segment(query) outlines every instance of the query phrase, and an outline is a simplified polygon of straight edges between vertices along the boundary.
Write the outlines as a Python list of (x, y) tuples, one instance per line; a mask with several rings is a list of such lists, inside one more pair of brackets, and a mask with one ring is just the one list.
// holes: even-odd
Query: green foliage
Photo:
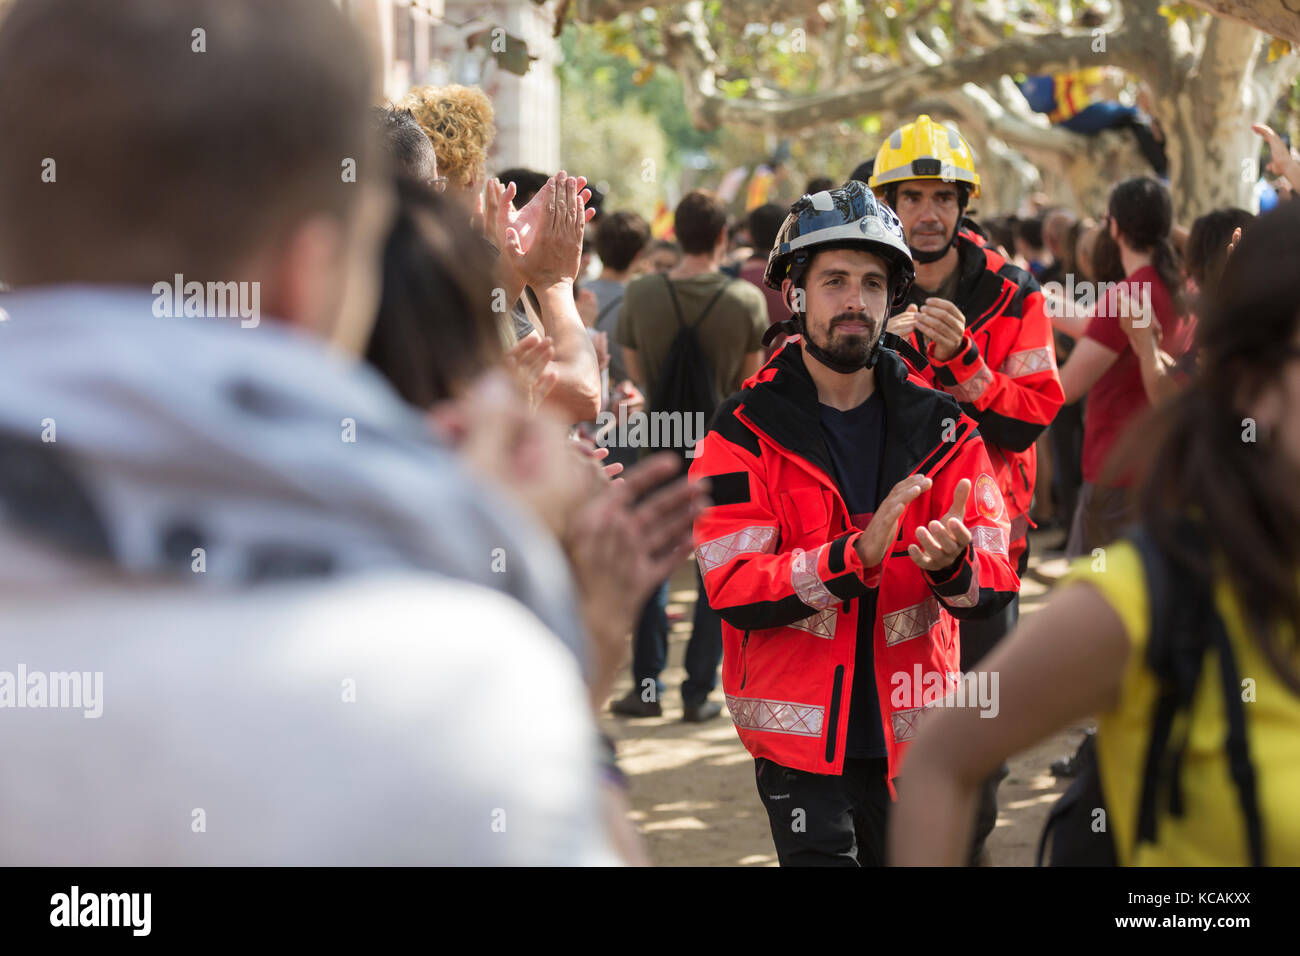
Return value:
[(607, 209), (634, 210), (649, 219), (658, 200), (664, 198), (664, 183), (671, 177), (667, 138), (656, 119), (634, 105), (618, 109), (604, 94), (598, 92), (581, 104), (566, 101), (561, 120), (562, 164), (565, 169), (587, 177), (592, 184), (607, 190)]
[(590, 104), (600, 102), (605, 110), (638, 110), (656, 120), (666, 140), (668, 163), (679, 168), (685, 154), (707, 149), (717, 144), (718, 133), (694, 130), (687, 114), (680, 77), (670, 69), (645, 63), (641, 51), (652, 31), (639, 29), (650, 25), (644, 22), (632, 25), (620, 20), (609, 23), (566, 27), (561, 36), (562, 61), (557, 68), (565, 111), (582, 104), (588, 113), (599, 119), (601, 113), (591, 113)]
[(560, 39), (564, 58), (557, 69), (561, 85), (562, 111), (561, 123), (563, 167), (587, 177), (591, 183), (609, 186), (609, 208), (634, 210), (648, 218), (663, 195), (663, 184), (679, 174), (683, 154), (714, 144), (718, 134), (700, 134), (690, 126), (682, 97), (680, 79), (671, 70), (647, 70), (640, 51), (621, 30), (602, 28), (566, 28)]
[[(691, 126), (678, 74), (652, 60), (658, 48), (658, 23), (646, 18), (623, 17), (611, 22), (566, 27), (561, 36), (562, 62), (558, 67), (563, 101), (563, 159), (565, 166), (612, 187), (615, 208), (633, 208), (647, 216), (660, 199), (670, 204), (678, 192), (697, 185), (715, 188), (727, 170), (744, 165), (750, 172), (773, 156), (779, 140), (753, 128), (727, 128), (705, 133)], [(726, 69), (717, 82), (725, 97), (751, 96), (762, 87), (789, 92), (815, 93), (827, 79), (819, 65), (828, 61), (835, 44), (849, 61), (870, 51), (895, 55), (906, 17), (923, 6), (910, 0), (892, 0), (886, 13), (878, 4), (851, 12), (840, 34), (819, 16), (729, 27), (723, 21), (726, 4), (706, 4), (706, 21), (711, 24), (710, 40)], [(822, 174), (840, 180), (877, 149), (882, 132), (880, 116), (869, 113), (856, 120), (808, 131), (789, 142), (790, 158), (777, 181), (773, 201), (790, 202), (800, 194), (809, 178)], [(655, 182), (643, 181), (644, 161), (652, 160)], [(742, 212), (746, 191), (741, 188), (732, 211)], [(933, 8), (932, 16), (947, 18), (947, 3)], [(708, 168), (699, 169), (699, 158), (707, 156)]]

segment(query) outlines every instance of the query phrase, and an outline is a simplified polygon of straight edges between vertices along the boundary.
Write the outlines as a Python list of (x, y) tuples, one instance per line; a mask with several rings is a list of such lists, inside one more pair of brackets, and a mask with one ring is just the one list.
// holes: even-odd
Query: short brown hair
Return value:
[(454, 85), (441, 87), (423, 86), (414, 88), (396, 105), (410, 110), (432, 142), (437, 157), (440, 176), (445, 176), (452, 185), (467, 186), (486, 169), (487, 151), (495, 135), (493, 106), (489, 98), (479, 88)]
[(326, 0), (15, 0), (0, 23), (0, 274), (12, 284), (149, 281), (177, 272), (195, 274), (227, 272), (313, 214), (324, 212), (346, 219), (357, 202), (358, 185), (344, 181), (345, 160), (353, 159), (359, 179), (369, 178), (373, 149), (367, 116), (371, 78), (363, 44), (341, 12)]
[(619, 211), (604, 217), (596, 227), (595, 247), (603, 265), (617, 271), (625, 271), (649, 242), (651, 235), (649, 226), (645, 219), (635, 212)]
[(704, 190), (692, 190), (677, 205), (674, 216), (674, 233), (684, 253), (691, 255), (711, 253), (727, 223), (726, 211), (721, 201), (713, 194)]

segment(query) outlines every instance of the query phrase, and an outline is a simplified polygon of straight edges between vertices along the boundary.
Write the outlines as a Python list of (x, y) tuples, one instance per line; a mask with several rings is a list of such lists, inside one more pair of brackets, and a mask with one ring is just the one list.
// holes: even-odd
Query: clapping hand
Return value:
[(951, 506), (941, 520), (933, 520), (926, 526), (918, 526), (915, 533), (916, 543), (908, 546), (908, 554), (917, 566), (932, 573), (948, 568), (963, 555), (973, 539), (971, 533), (962, 520), (972, 485), (969, 479), (963, 478), (957, 485)]

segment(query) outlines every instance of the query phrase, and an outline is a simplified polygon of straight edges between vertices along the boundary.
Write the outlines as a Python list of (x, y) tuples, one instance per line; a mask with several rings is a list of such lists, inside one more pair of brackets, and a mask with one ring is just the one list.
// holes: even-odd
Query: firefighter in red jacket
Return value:
[(709, 477), (713, 504), (695, 523), (696, 554), (710, 604), (724, 620), (723, 686), (740, 739), (756, 759), (756, 779), (781, 864), (882, 864), (886, 809), (919, 718), (927, 707), (978, 704), (959, 672), (959, 639), (955, 620), (987, 616), (1011, 601), (1020, 584), (1008, 558), (1010, 521), (979, 431), (951, 397), (926, 385), (880, 340), (889, 311), (902, 301), (914, 273), (898, 219), (860, 184), (852, 181), (837, 190), (805, 196), (793, 205), (770, 256), (764, 282), (782, 291), (795, 316), (772, 330), (795, 336), (717, 412), (690, 471), (694, 478)]
[[(1031, 274), (1009, 263), (973, 231), (960, 227), (969, 198), (979, 195), (979, 179), (970, 149), (953, 124), (940, 124), (923, 115), (890, 134), (877, 153), (870, 185), (898, 214), (916, 267), (916, 280), (908, 294), (906, 312), (891, 319), (890, 329), (906, 337), (897, 350), (927, 382), (953, 396), (980, 427), (1011, 522), (1010, 558), (1021, 575), (1028, 564), (1028, 515), (1036, 483), (1036, 440), (1065, 403), (1055, 359), (1052, 329), (1040, 288)], [(994, 617), (962, 625), (962, 668), (971, 671), (1018, 620), (1018, 597)], [(973, 851), (977, 858), (996, 821), (996, 791), (1002, 771), (984, 783)]]

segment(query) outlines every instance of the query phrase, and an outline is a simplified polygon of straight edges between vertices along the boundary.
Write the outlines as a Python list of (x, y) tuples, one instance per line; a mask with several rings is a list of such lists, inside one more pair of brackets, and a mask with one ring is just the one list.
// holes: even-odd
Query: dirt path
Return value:
[[(678, 688), (685, 675), (681, 665), (695, 595), (693, 571), (687, 564), (674, 577), (668, 609), (682, 612), (682, 618), (670, 628), (669, 666), (662, 677), (667, 688), (662, 718), (630, 720), (605, 716), (601, 726), (617, 740), (621, 766), (628, 777), (631, 812), (656, 866), (775, 866), (776, 861), (766, 816), (755, 789), (753, 761), (739, 741), (727, 713), (706, 724), (683, 724)], [(1082, 724), (1012, 758), (1010, 775), (999, 788), (999, 822), (988, 843), (994, 866), (1032, 866), (1045, 813), (1069, 781), (1055, 779), (1048, 771), (1051, 760), (1073, 750), (1084, 732)], [(1064, 569), (1062, 560), (1034, 560), (1021, 589), (1021, 615), (1029, 614), (1043, 603), (1047, 586), (1032, 575), (1054, 578)], [(632, 684), (626, 675), (614, 694), (621, 697)]]

